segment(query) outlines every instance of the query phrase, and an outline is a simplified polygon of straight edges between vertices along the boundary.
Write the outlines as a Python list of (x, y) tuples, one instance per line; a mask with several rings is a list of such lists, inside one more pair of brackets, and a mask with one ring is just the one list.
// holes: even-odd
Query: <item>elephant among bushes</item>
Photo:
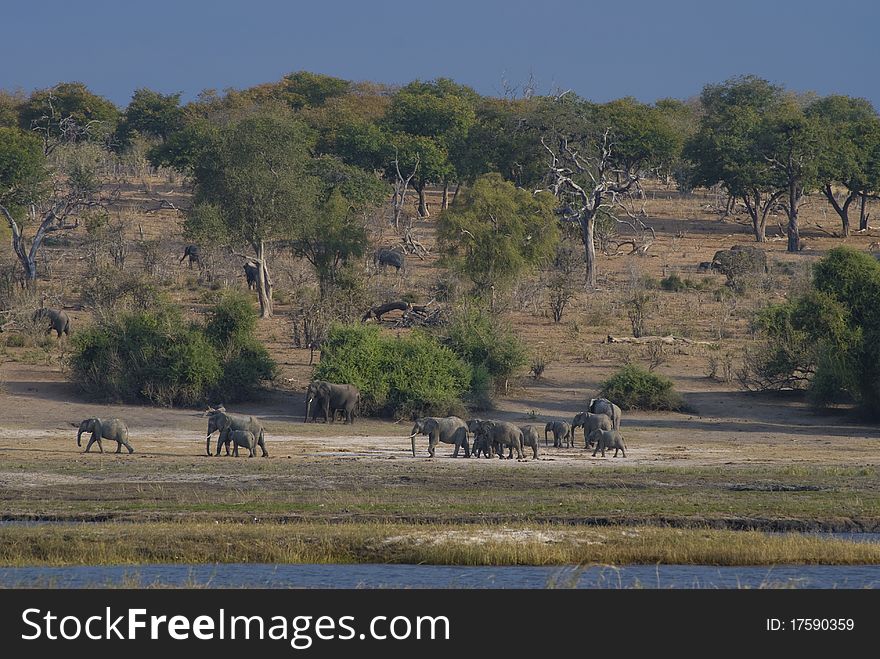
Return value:
[(312, 381), (307, 390), (304, 422), (308, 422), (310, 413), (314, 423), (319, 412), (323, 413), (325, 423), (335, 423), (336, 412), (340, 411), (344, 414), (345, 422), (351, 424), (358, 409), (360, 398), (360, 391), (356, 386), (348, 384), (338, 384), (320, 380)]
[(69, 336), (70, 332), (70, 319), (67, 313), (62, 310), (47, 308), (40, 308), (35, 311), (32, 317), (34, 324), (44, 324), (47, 332), (56, 331), (58, 339), (63, 334)]
[(262, 424), (256, 417), (237, 414), (227, 413), (223, 406), (209, 407), (205, 414), (208, 418), (208, 425), (206, 439), (206, 447), (207, 455), (211, 456), (210, 443), (210, 438), (213, 433), (220, 431), (216, 448), (216, 456), (220, 455), (221, 444), (226, 446), (226, 456), (230, 455), (230, 448), (231, 438), (224, 434), (224, 430), (232, 431), (241, 430), (251, 432), (255, 438), (256, 443), (261, 449), (263, 457), (269, 457), (265, 445), (265, 432)]
[(117, 449), (115, 453), (120, 453), (123, 445), (128, 449), (129, 455), (135, 452), (128, 439), (128, 429), (125, 423), (117, 418), (110, 419), (90, 418), (82, 421), (77, 434), (77, 445), (81, 447), (81, 435), (90, 431), (91, 437), (85, 449), (86, 453), (90, 452), (90, 448), (93, 443), (97, 442), (100, 452), (103, 453), (102, 438), (117, 442)]
[(188, 264), (191, 269), (194, 264), (201, 267), (200, 252), (200, 248), (194, 244), (190, 244), (185, 247), (183, 255), (178, 262), (181, 263), (188, 258)]
[(452, 457), (458, 457), (459, 449), (464, 448), (464, 457), (470, 457), (470, 448), (468, 438), (468, 426), (462, 419), (456, 416), (448, 417), (423, 417), (416, 419), (410, 435), (413, 457), (416, 457), (415, 442), (416, 435), (425, 435), (429, 437), (428, 452), (431, 458), (435, 457), (435, 449), (440, 442), (454, 445), (455, 449)]

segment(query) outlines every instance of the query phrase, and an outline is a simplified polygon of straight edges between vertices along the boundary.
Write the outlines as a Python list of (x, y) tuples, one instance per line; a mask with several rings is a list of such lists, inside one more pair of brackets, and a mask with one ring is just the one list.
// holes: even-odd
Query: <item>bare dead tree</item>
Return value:
[(610, 137), (610, 129), (606, 129), (600, 138), (595, 155), (584, 155), (569, 144), (567, 138), (560, 138), (557, 148), (550, 148), (542, 137), (542, 144), (552, 159), (548, 169), (549, 188), (561, 203), (560, 215), (563, 221), (575, 223), (579, 226), (585, 251), (586, 273), (585, 288), (596, 288), (595, 219), (601, 209), (610, 210), (619, 199), (619, 195), (627, 194), (638, 181), (638, 174), (624, 171), (614, 167), (613, 156), (613, 143)]
[[(629, 245), (631, 249), (628, 254), (644, 256), (650, 248), (656, 239), (656, 231), (643, 221), (647, 216), (646, 206), (647, 200), (643, 194), (639, 196), (640, 205), (636, 207), (636, 197), (632, 195), (617, 195), (612, 193), (614, 210), (622, 211), (626, 218), (622, 218), (619, 213), (612, 212), (611, 215), (617, 224), (627, 226), (634, 237), (634, 239), (614, 243), (616, 250), (615, 255), (619, 254), (622, 246)], [(641, 186), (636, 182), (634, 187), (641, 191)]]
[(395, 167), (395, 178), (393, 186), (392, 206), (393, 210), (393, 219), (395, 228), (399, 230), (399, 225), (400, 217), (404, 207), (406, 195), (412, 180), (417, 173), (420, 163), (420, 156), (416, 153), (416, 160), (412, 172), (405, 177), (401, 171), (397, 152), (395, 150), (395, 158), (393, 162)]

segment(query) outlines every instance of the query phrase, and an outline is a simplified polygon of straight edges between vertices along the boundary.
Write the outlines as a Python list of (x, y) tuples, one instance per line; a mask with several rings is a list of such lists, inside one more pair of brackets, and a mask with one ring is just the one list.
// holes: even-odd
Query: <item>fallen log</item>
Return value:
[(605, 343), (618, 343), (644, 345), (644, 344), (661, 343), (667, 345), (672, 345), (679, 343), (686, 345), (715, 345), (715, 342), (705, 341), (697, 341), (681, 337), (676, 337), (672, 335), (662, 336), (624, 337), (614, 337), (608, 334)]

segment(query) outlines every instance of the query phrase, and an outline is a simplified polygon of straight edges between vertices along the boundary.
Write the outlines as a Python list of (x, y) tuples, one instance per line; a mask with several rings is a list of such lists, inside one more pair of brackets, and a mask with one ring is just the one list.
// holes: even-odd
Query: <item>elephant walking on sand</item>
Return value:
[(590, 399), (588, 407), (588, 412), (595, 414), (605, 414), (611, 418), (614, 430), (619, 430), (621, 421), (621, 408), (607, 399), (601, 398), (596, 399)]
[(82, 421), (77, 434), (77, 445), (81, 447), (81, 435), (90, 431), (91, 437), (85, 449), (86, 453), (90, 452), (90, 448), (93, 443), (97, 442), (100, 452), (103, 453), (102, 438), (118, 442), (116, 453), (120, 453), (123, 445), (128, 449), (129, 455), (135, 452), (128, 439), (128, 429), (125, 423), (117, 418), (110, 419), (90, 418)]
[(306, 409), (304, 422), (308, 422), (310, 413), (312, 417), (312, 421), (315, 422), (319, 413), (323, 413), (325, 423), (335, 423), (336, 412), (341, 411), (344, 415), (346, 423), (352, 424), (360, 402), (360, 391), (356, 386), (348, 384), (337, 384), (320, 380), (315, 380), (309, 384), (306, 396)]
[(547, 433), (552, 432), (554, 436), (554, 447), (561, 447), (564, 441), (566, 448), (573, 446), (573, 430), (571, 426), (568, 422), (555, 420), (548, 422), (545, 426), (545, 447), (547, 444)]
[(617, 457), (618, 451), (621, 451), (624, 458), (626, 457), (626, 447), (622, 436), (620, 432), (616, 430), (602, 430), (596, 429), (590, 436), (590, 441), (596, 441), (596, 447), (591, 455), (595, 457), (597, 452), (601, 451), (602, 457), (605, 457), (605, 449), (609, 450), (613, 448), (615, 450), (614, 457)]
[(588, 448), (591, 444), (589, 437), (595, 429), (608, 430), (613, 430), (613, 423), (611, 417), (605, 414), (595, 414), (588, 412), (581, 412), (575, 416), (572, 422), (572, 442), (575, 429), (579, 427), (583, 427), (584, 440), (585, 442), (584, 448)]
[(453, 458), (458, 457), (459, 449), (463, 447), (464, 451), (464, 457), (470, 457), (470, 448), (468, 438), (468, 427), (462, 419), (456, 416), (448, 417), (423, 417), (416, 419), (410, 435), (413, 457), (416, 456), (415, 443), (415, 435), (425, 435), (429, 437), (428, 452), (431, 458), (435, 457), (435, 449), (440, 442), (454, 445)]
[(208, 425), (206, 439), (206, 455), (211, 456), (210, 440), (212, 433), (220, 431), (216, 448), (216, 456), (220, 455), (221, 446), (225, 444), (226, 456), (230, 455), (230, 444), (232, 440), (222, 432), (227, 428), (231, 431), (239, 430), (248, 431), (254, 435), (257, 444), (261, 449), (263, 457), (269, 457), (265, 445), (265, 432), (262, 424), (256, 417), (231, 413), (227, 413), (223, 406), (209, 407), (205, 414), (208, 418)]

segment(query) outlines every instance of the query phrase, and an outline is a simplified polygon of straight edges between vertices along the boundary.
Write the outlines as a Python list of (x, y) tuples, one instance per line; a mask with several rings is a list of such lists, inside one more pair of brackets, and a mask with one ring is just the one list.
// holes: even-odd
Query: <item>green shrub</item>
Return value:
[(682, 409), (682, 400), (678, 393), (674, 391), (672, 381), (633, 364), (625, 366), (601, 384), (600, 395), (614, 402), (623, 409), (660, 410), (669, 410), (676, 411)]
[(363, 414), (409, 418), (426, 415), (442, 416), (460, 412), (463, 406), (462, 401), (469, 389), (472, 378), (471, 368), (432, 336), (418, 331), (403, 337), (384, 336), (376, 326), (353, 324), (332, 326), (322, 347), (321, 361), (315, 370), (314, 378), (355, 385), (361, 390), (361, 410)]
[(506, 388), (508, 380), (527, 363), (527, 352), (522, 343), (509, 327), (487, 311), (477, 307), (467, 306), (455, 313), (448, 324), (440, 330), (440, 341), (474, 368), (483, 367), (492, 380), (492, 387), (497, 390)]
[(229, 402), (247, 397), (261, 381), (274, 376), (275, 366), (264, 347), (251, 336), (253, 324), (247, 311), (243, 310), (238, 300), (223, 299), (208, 316), (217, 326), (187, 323), (178, 310), (168, 305), (157, 305), (152, 308), (104, 315), (94, 325), (72, 335), (71, 377), (84, 392), (101, 399), (130, 402), (145, 401), (161, 405), (194, 405), (217, 399)]

